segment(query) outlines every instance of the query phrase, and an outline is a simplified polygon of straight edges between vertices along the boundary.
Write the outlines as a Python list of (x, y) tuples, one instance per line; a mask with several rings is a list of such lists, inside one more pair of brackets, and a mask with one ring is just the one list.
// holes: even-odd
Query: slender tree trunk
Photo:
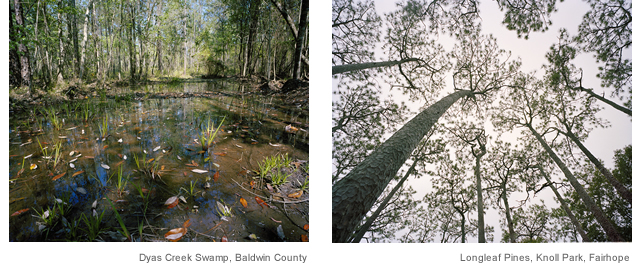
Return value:
[(135, 12), (133, 6), (130, 2), (129, 7), (130, 16), (129, 37), (129, 67), (130, 71), (131, 81), (133, 81), (137, 80), (136, 73), (135, 48), (134, 44), (135, 36)]
[(74, 66), (75, 74), (74, 79), (76, 79), (79, 74), (80, 70), (80, 58), (78, 40), (77, 18), (75, 0), (69, 0), (69, 4), (72, 10), (71, 13), (71, 17), (68, 21), (69, 32), (70, 40), (72, 41), (73, 45), (74, 58), (75, 58)]
[(332, 186), (332, 222), (333, 242), (347, 242), (364, 215), (369, 211), (377, 198), (409, 157), (420, 141), (448, 108), (459, 99), (464, 96), (470, 96), (474, 92), (467, 90), (458, 90), (430, 106), (412, 119), (380, 146), (376, 150), (344, 177)]
[(305, 39), (307, 24), (308, 13), (309, 7), (309, 0), (303, 0), (301, 4), (301, 11), (298, 31), (298, 35), (296, 38), (296, 46), (294, 56), (294, 72), (293, 79), (300, 79), (301, 75), (302, 52)]
[[(14, 86), (18, 87), (22, 85), (22, 74), (20, 64), (20, 58), (18, 54), (17, 47), (11, 47), (9, 52), (9, 56), (10, 84)], [(10, 14), (9, 19), (10, 23), (9, 30), (10, 41), (12, 42), (19, 43), (17, 31), (14, 27), (13, 23), (15, 18), (15, 10), (10, 8)]]
[(531, 125), (526, 125), (554, 161), (563, 172), (585, 205), (594, 215), (596, 219), (608, 236), (609, 241), (618, 242), (624, 241), (624, 239), (620, 236), (613, 223), (607, 218), (602, 210), (593, 200), (588, 194), (582, 185), (578, 181), (568, 168), (549, 146), (544, 139)]
[(482, 151), (477, 155), (474, 153), (476, 161), (476, 164), (474, 168), (474, 172), (476, 179), (477, 204), (478, 210), (478, 243), (486, 243), (484, 224), (484, 208), (483, 201), (481, 177), (480, 167), (481, 165), (481, 159), (484, 154), (486, 154), (486, 150), (483, 145), (480, 145)]
[(31, 78), (31, 73), (29, 55), (28, 49), (24, 43), (23, 40), (26, 36), (21, 30), (25, 28), (25, 26), (21, 4), (19, 0), (14, 0), (14, 9), (16, 25), (17, 29), (17, 53), (19, 58), (20, 68), (21, 85), (27, 86), (30, 92), (32, 91)]
[(376, 210), (366, 221), (360, 228), (351, 242), (354, 243), (359, 243), (362, 238), (383, 210), (385, 209), (392, 198), (398, 191), (401, 188), (408, 177), (414, 170), (418, 160), (414, 160), (413, 164), (411, 166), (404, 176), (396, 185), (385, 198), (380, 204)]
[(556, 197), (561, 204), (562, 209), (563, 209), (569, 218), (572, 223), (576, 228), (581, 237), (583, 242), (591, 242), (591, 240), (583, 229), (581, 225), (573, 214), (571, 210), (566, 202), (560, 194), (555, 186), (552, 182), (550, 178), (543, 169), (541, 165), (536, 168), (538, 168), (541, 174), (545, 179), (549, 185), (556, 196)]
[(421, 61), (417, 58), (409, 58), (407, 59), (392, 61), (374, 62), (355, 64), (341, 65), (337, 65), (332, 67), (332, 75), (353, 71), (373, 68), (384, 67), (388, 67), (400, 64), (407, 62), (416, 61)]
[(59, 47), (58, 66), (57, 81), (60, 85), (63, 81), (64, 83), (63, 69), (64, 59), (65, 61), (64, 47), (62, 29), (61, 25), (63, 21), (62, 19), (62, 15), (60, 11), (61, 8), (62, 10), (62, 1), (60, 0), (58, 2), (58, 14), (57, 12), (58, 18), (58, 35)]
[[(621, 197), (631, 204), (632, 202), (632, 193), (617, 180), (611, 173), (582, 143), (571, 131), (563, 132), (562, 133), (571, 139), (582, 151), (588, 158), (605, 177), (609, 183), (613, 186)], [(566, 125), (564, 126), (568, 129)]]
[(80, 79), (83, 79), (84, 75), (85, 67), (85, 57), (86, 45), (88, 37), (88, 25), (90, 15), (89, 10), (90, 12), (90, 8), (93, 4), (93, 1), (90, 1), (85, 11), (85, 17), (83, 27), (83, 39), (81, 43), (80, 62), (79, 67), (80, 65), (79, 75)]
[[(289, 15), (285, 9), (275, 0), (271, 0), (271, 2), (277, 9), (280, 13), (287, 24), (291, 33), (294, 38), (298, 38), (298, 29), (297, 29), (293, 20)], [(308, 67), (309, 66), (309, 62), (307, 57), (303, 54), (302, 53), (301, 58), (302, 62)]]
[(514, 230), (513, 223), (510, 212), (510, 209), (508, 201), (506, 194), (506, 182), (503, 182), (501, 185), (502, 192), (501, 197), (503, 201), (503, 203), (505, 207), (505, 212), (509, 233), (510, 244), (511, 243), (516, 243), (516, 235)]

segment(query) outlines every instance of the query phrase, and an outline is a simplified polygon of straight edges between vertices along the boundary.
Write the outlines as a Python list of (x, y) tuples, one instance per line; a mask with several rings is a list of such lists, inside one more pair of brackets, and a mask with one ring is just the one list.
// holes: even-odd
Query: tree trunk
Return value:
[(294, 72), (293, 79), (300, 79), (301, 75), (301, 71), (302, 53), (306, 32), (309, 6), (309, 0), (302, 0), (301, 6), (299, 26), (298, 31), (299, 29), (298, 35), (296, 39), (296, 45), (294, 57)]
[(79, 75), (80, 79), (83, 79), (84, 75), (85, 65), (85, 57), (86, 45), (88, 37), (88, 24), (90, 15), (89, 10), (90, 12), (90, 8), (93, 4), (93, 1), (90, 1), (85, 11), (85, 20), (83, 26), (83, 39), (81, 43), (80, 61), (80, 65)]
[(476, 165), (474, 168), (474, 172), (476, 179), (477, 204), (478, 210), (478, 243), (486, 243), (484, 224), (484, 211), (482, 189), (481, 177), (480, 168), (481, 162), (480, 162), (483, 155), (486, 154), (486, 150), (483, 145), (480, 145), (482, 151), (477, 155), (474, 153), (476, 161)]
[(516, 243), (516, 235), (514, 230), (513, 223), (510, 212), (510, 209), (508, 201), (506, 194), (506, 182), (503, 182), (501, 185), (502, 192), (501, 197), (502, 198), (505, 209), (505, 213), (509, 232), (509, 237), (510, 243)]
[(609, 241), (618, 242), (624, 241), (617, 231), (614, 225), (605, 215), (600, 207), (596, 205), (592, 198), (588, 194), (582, 185), (578, 181), (568, 168), (549, 146), (541, 135), (536, 131), (535, 131), (531, 125), (526, 125), (554, 161), (562, 171), (569, 181), (585, 205), (594, 215), (596, 219), (608, 236)]
[(364, 215), (369, 211), (377, 198), (409, 157), (420, 141), (448, 108), (459, 99), (464, 96), (470, 96), (474, 92), (467, 90), (458, 90), (430, 106), (412, 119), (380, 146), (362, 162), (332, 187), (332, 222), (333, 242), (347, 242)]
[(562, 208), (570, 219), (572, 223), (576, 228), (581, 237), (583, 242), (591, 242), (591, 240), (583, 229), (581, 225), (573, 214), (571, 210), (566, 202), (560, 194), (554, 184), (552, 183), (550, 178), (542, 168), (541, 166), (537, 166), (540, 172), (547, 182), (556, 196), (556, 197), (561, 204)]
[(417, 58), (409, 58), (407, 59), (392, 61), (374, 62), (355, 64), (341, 65), (337, 65), (332, 67), (332, 75), (353, 71), (373, 68), (384, 67), (388, 67), (400, 64), (407, 62), (416, 61), (421, 61)]
[(78, 40), (77, 18), (75, 0), (69, 0), (70, 5), (71, 9), (71, 17), (68, 21), (69, 33), (70, 39), (73, 44), (73, 49), (75, 61), (74, 65), (75, 75), (74, 79), (76, 79), (79, 74), (80, 70), (80, 58)]
[(59, 49), (57, 79), (58, 84), (64, 82), (63, 69), (64, 59), (65, 61), (64, 47), (62, 29), (61, 25), (63, 20), (62, 19), (62, 15), (60, 11), (61, 8), (62, 10), (62, 1), (58, 1), (58, 14), (57, 12), (58, 18), (58, 33)]
[(620, 111), (621, 111), (630, 116), (632, 116), (632, 112), (631, 109), (626, 108), (617, 104), (616, 103), (601, 96), (593, 92), (593, 90), (582, 87), (575, 87), (572, 89), (586, 92), (591, 96), (603, 102)]
[(17, 54), (19, 59), (20, 69), (20, 77), (21, 85), (29, 87), (29, 93), (32, 89), (31, 82), (31, 75), (29, 55), (28, 49), (22, 40), (27, 37), (21, 30), (26, 28), (25, 26), (21, 4), (19, 0), (14, 0), (14, 9), (16, 25), (15, 27), (19, 30), (16, 32), (17, 36), (16, 42), (17, 44)]
[(354, 243), (359, 243), (362, 238), (380, 214), (386, 207), (389, 202), (392, 198), (403, 185), (408, 177), (414, 170), (418, 160), (415, 160), (412, 165), (403, 177), (390, 192), (380, 204), (376, 210), (367, 220), (360, 228), (351, 242)]
[(563, 131), (563, 134), (570, 138), (582, 151), (588, 158), (605, 177), (609, 183), (613, 186), (621, 197), (631, 204), (632, 202), (632, 193), (617, 180), (611, 173), (582, 143), (570, 130), (565, 133)]
[[(287, 24), (291, 33), (294, 38), (298, 38), (298, 31), (292, 19), (284, 8), (275, 0), (271, 0), (271, 2), (277, 9), (280, 13)], [(309, 62), (307, 57), (303, 54), (301, 54), (301, 59), (304, 64), (308, 67), (309, 66)]]
[(135, 49), (134, 43), (135, 37), (134, 39), (135, 34), (134, 29), (135, 31), (135, 12), (133, 6), (130, 2), (129, 7), (130, 17), (129, 38), (129, 67), (131, 79), (131, 81), (133, 81), (137, 80), (136, 74)]
[[(17, 51), (17, 47), (10, 47), (9, 58), (10, 84), (17, 87), (21, 86), (22, 82), (22, 74), (20, 64), (20, 58)], [(13, 27), (13, 22), (15, 18), (15, 12), (10, 6), (10, 14), (9, 19), (10, 23), (9, 30), (10, 42), (18, 43), (17, 38), (18, 40), (17, 30)]]

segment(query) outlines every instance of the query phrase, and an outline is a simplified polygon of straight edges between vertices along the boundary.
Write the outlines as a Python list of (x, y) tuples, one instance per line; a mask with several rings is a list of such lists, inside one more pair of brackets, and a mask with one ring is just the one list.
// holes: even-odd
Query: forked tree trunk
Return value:
[(608, 237), (609, 241), (618, 242), (624, 241), (617, 231), (614, 225), (605, 215), (600, 206), (597, 205), (578, 181), (568, 168), (549, 146), (544, 139), (531, 125), (526, 125), (529, 129), (565, 175), (585, 205), (594, 215), (598, 222), (604, 230)]
[(459, 90), (443, 98), (420, 113), (408, 122), (380, 146), (370, 155), (332, 187), (332, 226), (333, 242), (347, 242), (361, 220), (370, 209), (390, 181), (410, 156), (421, 140), (447, 109), (459, 99), (464, 96), (470, 96), (474, 92), (467, 90)]

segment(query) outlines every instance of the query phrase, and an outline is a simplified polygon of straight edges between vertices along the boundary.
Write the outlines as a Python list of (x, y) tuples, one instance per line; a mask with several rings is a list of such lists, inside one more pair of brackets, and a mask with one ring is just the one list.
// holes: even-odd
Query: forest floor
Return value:
[[(187, 82), (202, 82), (211, 81), (212, 79), (195, 78), (185, 79), (167, 77), (140, 81), (133, 83), (115, 80), (103, 82), (95, 82), (86, 84), (70, 82), (56, 87), (48, 91), (36, 88), (33, 93), (27, 93), (26, 88), (11, 88), (9, 95), (9, 112), (19, 112), (31, 110), (35, 106), (39, 106), (92, 97), (102, 97), (114, 99), (132, 99), (145, 97), (150, 98), (176, 98), (199, 97), (211, 97), (226, 93), (243, 93), (238, 91), (210, 91), (199, 93), (182, 93), (178, 92), (160, 93), (133, 92), (128, 94), (123, 94), (120, 89), (112, 88), (129, 86), (133, 88), (138, 86), (160, 84), (175, 84)], [(261, 94), (279, 97), (287, 108), (299, 108), (308, 111), (309, 99), (309, 83), (305, 80), (268, 80), (254, 76), (250, 77), (230, 77), (218, 78), (218, 80), (228, 79), (246, 83), (251, 87), (243, 94)]]

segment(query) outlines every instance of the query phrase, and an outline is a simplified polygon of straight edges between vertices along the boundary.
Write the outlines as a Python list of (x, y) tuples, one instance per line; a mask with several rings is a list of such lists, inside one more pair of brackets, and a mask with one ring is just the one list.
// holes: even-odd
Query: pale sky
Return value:
[[(479, 9), (482, 20), (482, 34), (492, 34), (497, 40), (499, 47), (511, 52), (511, 60), (519, 57), (522, 61), (521, 71), (528, 72), (536, 71), (539, 78), (544, 73), (541, 67), (546, 61), (545, 55), (552, 44), (557, 43), (560, 28), (565, 28), (571, 36), (576, 35), (583, 16), (590, 8), (587, 3), (580, 1), (566, 1), (557, 3), (558, 12), (551, 15), (550, 19), (553, 23), (545, 33), (535, 32), (530, 33), (528, 40), (518, 38), (516, 31), (508, 31), (502, 24), (503, 14), (494, 1), (482, 1)], [(597, 128), (593, 130), (584, 144), (596, 157), (604, 160), (605, 167), (613, 168), (613, 152), (631, 143), (631, 119), (626, 115), (604, 104), (598, 104), (605, 108), (597, 114), (610, 121), (611, 127), (605, 129)], [(608, 97), (610, 91), (600, 88), (600, 79), (596, 78), (598, 71), (596, 62), (592, 54), (579, 54), (572, 64), (584, 70), (583, 87), (594, 88), (594, 92), (601, 94), (605, 91), (607, 98), (619, 103), (617, 99)], [(382, 85), (383, 99), (388, 94), (392, 94), (398, 102), (404, 101), (415, 113), (425, 102), (412, 103), (397, 89), (390, 91), (390, 85), (383, 80), (378, 80)], [(406, 185), (411, 184), (416, 193), (416, 199), (421, 199), (431, 188), (430, 181), (424, 176), (422, 179), (409, 178)], [(485, 223), (495, 226), (494, 242), (499, 242), (502, 234), (499, 221), (501, 217), (496, 209), (486, 210)], [(383, 14), (396, 9), (395, 1), (375, 1), (377, 14), (384, 20)], [(557, 207), (553, 198), (553, 193), (550, 189), (546, 189), (537, 195), (532, 203), (537, 203), (542, 198), (549, 207)], [(453, 40), (447, 36), (441, 36), (439, 41), (447, 50), (451, 48)], [(525, 199), (524, 195), (512, 194), (510, 198), (510, 205), (515, 206), (516, 200)], [(380, 48), (381, 43), (376, 52), (376, 60), (389, 60)], [(451, 92), (451, 88), (445, 88), (442, 92), (446, 94)], [(469, 242), (477, 242), (477, 238), (468, 237)], [(337, 80), (333, 80), (333, 88), (336, 88)], [(383, 21), (382, 34), (386, 25)], [(477, 219), (477, 212), (471, 216)], [(389, 186), (396, 185), (394, 180)], [(517, 129), (514, 133), (519, 133), (521, 129)], [(380, 37), (384, 42), (384, 34)], [(631, 57), (630, 49), (627, 56)], [(518, 143), (512, 140), (512, 144)]]

